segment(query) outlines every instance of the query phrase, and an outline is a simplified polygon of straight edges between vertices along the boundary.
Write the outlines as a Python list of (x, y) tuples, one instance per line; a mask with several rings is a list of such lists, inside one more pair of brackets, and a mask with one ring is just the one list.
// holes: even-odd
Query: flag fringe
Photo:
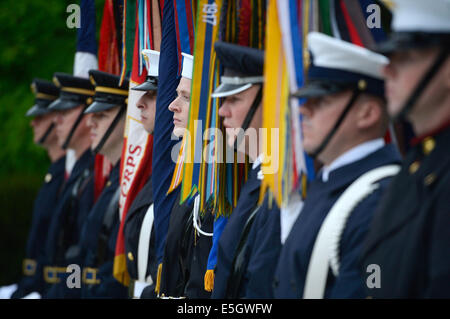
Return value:
[(211, 292), (213, 290), (214, 286), (214, 277), (215, 277), (213, 269), (208, 269), (205, 274), (204, 279), (204, 287), (205, 291)]

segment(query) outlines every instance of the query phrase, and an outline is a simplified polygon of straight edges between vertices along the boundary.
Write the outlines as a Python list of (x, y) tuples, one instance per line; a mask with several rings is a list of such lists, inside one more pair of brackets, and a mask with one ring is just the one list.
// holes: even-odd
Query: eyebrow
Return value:
[(176, 89), (178, 90), (176, 90), (178, 95), (190, 95), (190, 93), (185, 90), (181, 89), (181, 90)]

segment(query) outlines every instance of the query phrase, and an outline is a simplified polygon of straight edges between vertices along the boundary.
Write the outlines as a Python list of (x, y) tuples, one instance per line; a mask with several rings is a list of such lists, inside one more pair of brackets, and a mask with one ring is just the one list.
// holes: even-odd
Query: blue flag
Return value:
[(80, 20), (80, 27), (77, 31), (77, 38), (75, 59), (74, 66), (74, 75), (77, 76), (88, 78), (88, 71), (91, 69), (98, 69), (97, 52), (96, 27), (96, 21), (95, 0), (80, 0), (80, 7), (81, 11)]
[(179, 191), (179, 188), (167, 195), (166, 195), (170, 185), (175, 167), (175, 163), (172, 161), (171, 154), (172, 149), (178, 141), (170, 139), (174, 127), (173, 122), (173, 113), (168, 110), (168, 106), (176, 98), (176, 89), (180, 79), (177, 74), (178, 68), (177, 42), (175, 24), (173, 1), (167, 1), (164, 5), (163, 13), (161, 46), (159, 68), (159, 76), (154, 133), (154, 148), (152, 164), (152, 179), (154, 203), (154, 225), (156, 249), (156, 257), (159, 265), (162, 261), (164, 252), (165, 242), (168, 230), (171, 211)]

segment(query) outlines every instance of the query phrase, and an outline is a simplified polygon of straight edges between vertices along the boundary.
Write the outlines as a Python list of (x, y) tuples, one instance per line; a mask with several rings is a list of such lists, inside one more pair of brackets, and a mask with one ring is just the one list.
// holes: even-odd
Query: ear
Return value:
[(364, 97), (362, 103), (358, 106), (358, 110), (356, 118), (356, 123), (358, 128), (362, 130), (368, 129), (372, 127), (381, 120), (382, 115), (382, 111), (378, 101), (371, 97)]

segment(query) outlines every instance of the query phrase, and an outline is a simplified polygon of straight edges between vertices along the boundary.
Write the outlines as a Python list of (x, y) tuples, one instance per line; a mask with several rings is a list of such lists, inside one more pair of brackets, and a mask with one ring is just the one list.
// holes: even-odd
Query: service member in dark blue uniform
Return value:
[(51, 164), (45, 176), (44, 181), (34, 201), (32, 223), (27, 242), (26, 251), (26, 257), (23, 262), (23, 278), (18, 284), (17, 290), (13, 293), (12, 298), (21, 298), (32, 292), (42, 293), (44, 287), (44, 283), (42, 275), (42, 260), (45, 255), (43, 243), (46, 239), (49, 222), (57, 202), (64, 179), (65, 167), (65, 151), (58, 145), (53, 120), (55, 114), (48, 109), (49, 104), (58, 98), (59, 94), (59, 89), (51, 82), (40, 79), (34, 79), (32, 83), (32, 90), (35, 96), (35, 105), (27, 111), (26, 116), (33, 117), (31, 124), (33, 128), (34, 138), (34, 142), (42, 147), (47, 151)]
[(81, 298), (128, 298), (128, 289), (114, 278), (113, 269), (116, 241), (120, 223), (119, 208), (120, 180), (120, 161), (123, 145), (123, 139), (129, 82), (126, 78), (119, 87), (120, 77), (115, 75), (95, 70), (89, 70), (90, 81), (95, 87), (94, 101), (84, 112), (88, 117), (88, 125), (90, 129), (92, 141), (91, 149), (95, 153), (103, 154), (113, 166), (106, 184), (95, 204), (89, 214), (83, 226), (80, 240), (81, 252), (83, 260)]
[(54, 73), (54, 83), (61, 89), (60, 97), (48, 107), (52, 110), (58, 111), (54, 121), (59, 145), (65, 149), (72, 149), (75, 154), (76, 162), (67, 180), (65, 181), (61, 195), (51, 221), (45, 246), (46, 252), (46, 264), (43, 271), (44, 278), (48, 285), (44, 298), (58, 298), (70, 296), (72, 292), (77, 297), (76, 290), (70, 290), (65, 283), (67, 278), (66, 267), (70, 264), (81, 264), (79, 241), (82, 226), (93, 204), (94, 196), (93, 170), (94, 162), (94, 157), (90, 149), (91, 142), (87, 120), (83, 113), (92, 100), (94, 93), (94, 88), (88, 79), (77, 77), (62, 73)]
[(367, 282), (366, 291), (368, 296), (376, 298), (450, 298), (450, 292), (450, 142), (450, 0), (440, 0), (426, 2), (417, 0), (409, 1), (396, 0), (393, 15), (393, 33), (388, 41), (378, 49), (390, 57), (390, 64), (383, 69), (387, 90), (388, 110), (391, 117), (395, 119), (405, 119), (410, 121), (417, 136), (403, 163), (401, 171), (395, 178), (376, 212), (367, 240), (363, 256), (362, 273)]
[(366, 236), (373, 213), (392, 176), (398, 172), (399, 155), (394, 145), (385, 145), (383, 138), (388, 126), (388, 119), (383, 98), (384, 88), (380, 69), (389, 62), (385, 57), (347, 42), (316, 32), (308, 34), (308, 46), (311, 51), (312, 63), (309, 69), (306, 85), (297, 92), (296, 96), (308, 99), (301, 107), (304, 150), (324, 165), (315, 179), (310, 183), (303, 206), (281, 250), (273, 284), (274, 284), (274, 298), (364, 298), (364, 282), (359, 272), (360, 267), (359, 260), (363, 241)]
[[(211, 246), (211, 238), (199, 234), (193, 227), (193, 217), (194, 199), (190, 198), (180, 205), (181, 186), (174, 190), (179, 193), (171, 212), (161, 272), (160, 297), (165, 298), (175, 297), (200, 298), (209, 298), (209, 293), (203, 289), (203, 277), (206, 267), (208, 253)], [(178, 137), (182, 137), (188, 124), (189, 108), (189, 100), (191, 92), (191, 86), (193, 67), (193, 56), (188, 54), (182, 53), (183, 57), (181, 78), (177, 90), (177, 97), (168, 107), (170, 111), (174, 112), (174, 127), (173, 134)], [(212, 230), (213, 218), (210, 213), (206, 212), (201, 222), (203, 231), (210, 233)], [(146, 289), (143, 295), (148, 296), (148, 290)]]
[[(215, 98), (225, 98), (219, 110), (219, 116), (223, 117), (224, 128), (242, 129), (243, 133), (250, 129), (256, 130), (256, 135), (259, 139), (259, 129), (262, 125), (262, 110), (261, 106), (263, 82), (264, 51), (224, 42), (215, 42), (215, 50), (219, 59), (224, 68), (224, 74), (221, 79), (221, 83), (211, 96)], [(254, 163), (247, 179), (241, 190), (238, 201), (219, 239), (217, 253), (217, 262), (215, 270), (212, 298), (236, 297), (227, 293), (228, 286), (234, 284), (230, 280), (233, 263), (244, 228), (249, 218), (256, 208), (259, 197), (261, 182), (259, 176), (261, 159), (258, 149), (260, 141), (250, 141), (251, 145), (258, 145), (257, 150), (249, 148), (249, 141), (242, 136), (238, 136), (227, 130), (227, 140), (228, 146), (233, 147), (239, 152), (246, 154)]]
[[(155, 297), (154, 292), (158, 265), (156, 259), (154, 238), (152, 210), (153, 198), (151, 176), (149, 176), (145, 184), (136, 196), (127, 213), (124, 226), (125, 254), (126, 254), (127, 270), (131, 280), (129, 294), (131, 298), (140, 298), (144, 288), (148, 286), (149, 297)], [(156, 95), (158, 87), (158, 78), (159, 52), (152, 50), (142, 50), (145, 57), (147, 72), (147, 76), (144, 82), (132, 88), (134, 90), (145, 92), (136, 103), (136, 107), (141, 111), (141, 121), (145, 129), (149, 134), (153, 134), (155, 121), (156, 103)], [(150, 232), (148, 242), (140, 242), (141, 232)], [(138, 260), (145, 257), (147, 253), (147, 263), (138, 265)], [(143, 255), (138, 254), (141, 251)], [(142, 267), (147, 269), (140, 269)]]

